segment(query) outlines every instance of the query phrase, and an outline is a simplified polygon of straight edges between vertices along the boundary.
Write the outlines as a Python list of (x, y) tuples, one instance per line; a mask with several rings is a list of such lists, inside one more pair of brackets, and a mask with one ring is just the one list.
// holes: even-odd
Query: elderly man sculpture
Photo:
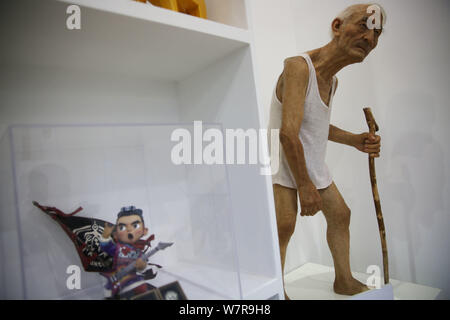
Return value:
[(284, 63), (284, 69), (277, 82), (273, 96), (270, 114), (269, 129), (279, 129), (281, 146), (279, 155), (271, 155), (279, 158), (279, 171), (272, 176), (282, 267), (284, 269), (287, 246), (295, 228), (297, 213), (297, 193), (300, 201), (302, 216), (313, 216), (319, 211), (323, 211), (327, 224), (327, 240), (334, 262), (335, 272), (334, 291), (339, 294), (352, 295), (368, 290), (367, 286), (353, 278), (350, 267), (349, 256), (349, 235), (350, 211), (334, 182), (325, 163), (327, 140), (354, 147), (358, 150), (367, 153), (372, 157), (378, 157), (380, 150), (380, 136), (369, 133), (354, 134), (330, 125), (330, 113), (333, 99), (338, 83), (335, 74), (346, 66), (363, 61), (376, 46), (385, 21), (385, 12), (379, 5), (360, 4), (350, 6), (334, 19), (331, 25), (333, 39), (324, 46), (294, 57), (287, 58)]

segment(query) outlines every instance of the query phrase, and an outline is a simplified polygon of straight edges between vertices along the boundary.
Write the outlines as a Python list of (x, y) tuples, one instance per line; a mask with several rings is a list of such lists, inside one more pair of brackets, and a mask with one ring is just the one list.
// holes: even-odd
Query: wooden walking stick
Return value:
[[(383, 260), (384, 280), (385, 284), (389, 284), (388, 252), (387, 248), (385, 227), (382, 213), (377, 185), (376, 175), (375, 168), (375, 159), (369, 155), (369, 169), (372, 191), (375, 207), (382, 248)], [(367, 107), (363, 109), (368, 127), (369, 127), (369, 132), (373, 134), (379, 130), (379, 128), (374, 118), (370, 108)]]

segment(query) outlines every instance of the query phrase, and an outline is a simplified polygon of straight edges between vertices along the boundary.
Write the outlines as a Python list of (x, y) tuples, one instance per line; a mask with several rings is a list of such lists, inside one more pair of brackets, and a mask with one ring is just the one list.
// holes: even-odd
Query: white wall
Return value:
[[(380, 0), (388, 15), (386, 27), (377, 47), (363, 63), (350, 66), (338, 73), (339, 85), (333, 105), (332, 122), (342, 128), (355, 132), (367, 131), (362, 108), (370, 105), (381, 129), (379, 133), (382, 137), (382, 153), (376, 164), (379, 190), (386, 226), (391, 278), (442, 288), (448, 298), (450, 290), (450, 260), (448, 247), (450, 243), (449, 163), (450, 149), (447, 139), (450, 132), (447, 122), (450, 118), (448, 84), (450, 80), (449, 52), (450, 44), (447, 33), (450, 28), (450, 2), (443, 0), (407, 0), (390, 1)], [(329, 27), (334, 16), (347, 6), (359, 1), (313, 0), (291, 0), (279, 1), (259, 0), (254, 4), (253, 17), (261, 99), (267, 115), (273, 87), (285, 57), (293, 55), (293, 45), (297, 54), (321, 46), (329, 42)], [(382, 265), (380, 243), (369, 181), (367, 159), (364, 155), (350, 148), (329, 143), (327, 161), (336, 183), (352, 211), (351, 234), (351, 262), (353, 270), (363, 272), (372, 264)], [(318, 214), (315, 218), (298, 218), (296, 231), (288, 248), (286, 267), (287, 272), (307, 262), (315, 262), (332, 266), (332, 260), (325, 239), (326, 224), (322, 214)]]
[(260, 101), (263, 107), (262, 122), (268, 124), (270, 101), (277, 78), (283, 68), (283, 60), (289, 56), (295, 55), (297, 51), (295, 41), (295, 34), (294, 23), (290, 4), (291, 0), (280, 0), (276, 1), (264, 0), (252, 0), (251, 10), (252, 24), (255, 52), (256, 68), (255, 73), (257, 76), (258, 87)]
[(248, 27), (247, 23), (247, 19), (245, 15), (245, 0), (229, 0), (225, 1), (221, 0), (205, 0), (207, 15), (208, 19), (211, 20), (222, 23), (245, 29)]

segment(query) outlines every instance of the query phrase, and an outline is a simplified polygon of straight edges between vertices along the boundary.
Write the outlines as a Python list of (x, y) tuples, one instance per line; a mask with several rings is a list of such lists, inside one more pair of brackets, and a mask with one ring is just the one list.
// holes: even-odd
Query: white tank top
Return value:
[[(315, 69), (311, 60), (308, 54), (305, 53), (300, 55), (306, 60), (309, 70), (309, 78), (304, 107), (304, 116), (301, 125), (299, 135), (300, 140), (303, 146), (306, 163), (307, 171), (311, 180), (318, 190), (328, 187), (332, 182), (332, 178), (325, 162), (326, 150), (328, 139), (332, 100), (335, 92), (336, 78), (334, 75), (332, 86), (329, 107), (324, 103), (320, 96)], [(297, 189), (297, 184), (288, 164), (281, 142), (278, 155), (274, 154), (272, 158), (278, 156), (279, 162), (279, 168), (278, 172), (272, 175), (273, 184), (278, 184), (292, 188)], [(277, 97), (275, 84), (270, 111), (269, 126), (269, 149), (271, 153), (270, 133), (270, 129), (280, 129), (282, 117), (282, 104)]]

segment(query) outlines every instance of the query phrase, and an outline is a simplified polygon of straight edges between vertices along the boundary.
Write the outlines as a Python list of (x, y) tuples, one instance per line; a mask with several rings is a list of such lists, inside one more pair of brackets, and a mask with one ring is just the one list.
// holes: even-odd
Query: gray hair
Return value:
[[(385, 25), (387, 16), (385, 11), (383, 7), (377, 3), (369, 3), (367, 4), (357, 4), (349, 6), (336, 16), (335, 19), (339, 19), (343, 22), (345, 22), (359, 9), (361, 5), (367, 5), (368, 7), (374, 5), (379, 7), (382, 18), (382, 28)], [(332, 28), (330, 30), (330, 34), (331, 38), (334, 38), (334, 34)]]

